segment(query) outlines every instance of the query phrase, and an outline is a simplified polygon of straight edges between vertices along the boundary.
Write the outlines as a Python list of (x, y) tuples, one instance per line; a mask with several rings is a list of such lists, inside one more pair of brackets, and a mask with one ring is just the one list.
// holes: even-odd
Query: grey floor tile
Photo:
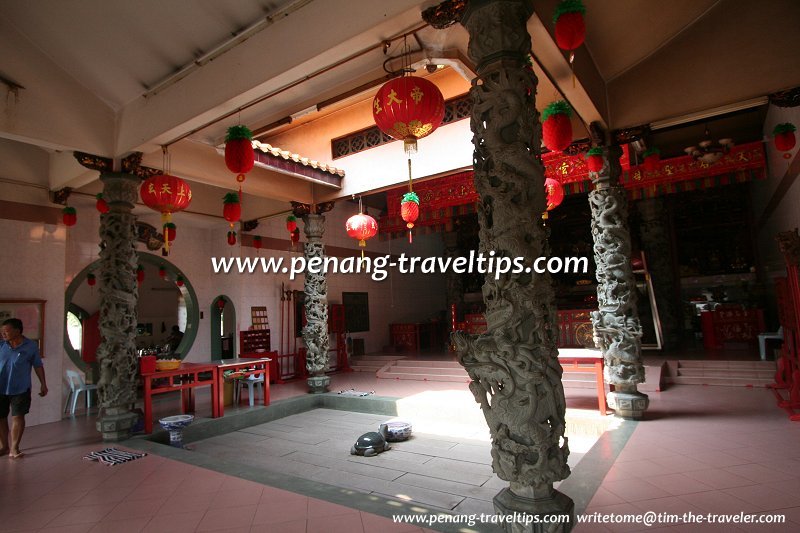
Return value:
[(300, 452), (285, 456), (286, 460), (296, 461), (316, 465), (344, 472), (357, 474), (383, 480), (393, 480), (405, 474), (401, 471), (388, 469), (384, 467), (353, 462), (343, 459), (338, 459)]
[(491, 501), (497, 491), (490, 488), (484, 488), (479, 486), (440, 479), (418, 474), (407, 473), (397, 479), (395, 482), (430, 489), (439, 492), (447, 493), (487, 501)]
[(380, 490), (372, 491), (380, 494), (394, 498), (407, 501), (412, 501), (445, 509), (451, 510), (461, 502), (465, 498), (462, 496), (454, 495), (416, 486), (408, 485), (396, 482), (389, 482), (383, 491)]
[(437, 457), (425, 464), (432, 467), (440, 467), (445, 469), (461, 471), (468, 473), (473, 473), (482, 476), (493, 476), (493, 471), (491, 465), (459, 461), (448, 458), (441, 457)]

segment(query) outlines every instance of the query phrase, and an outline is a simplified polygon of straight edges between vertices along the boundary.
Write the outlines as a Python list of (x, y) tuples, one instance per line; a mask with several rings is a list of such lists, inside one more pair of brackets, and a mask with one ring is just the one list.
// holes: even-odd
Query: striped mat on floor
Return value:
[(127, 462), (144, 457), (148, 454), (144, 453), (139, 453), (129, 452), (112, 448), (105, 448), (104, 450), (91, 452), (82, 458), (98, 462), (111, 466)]

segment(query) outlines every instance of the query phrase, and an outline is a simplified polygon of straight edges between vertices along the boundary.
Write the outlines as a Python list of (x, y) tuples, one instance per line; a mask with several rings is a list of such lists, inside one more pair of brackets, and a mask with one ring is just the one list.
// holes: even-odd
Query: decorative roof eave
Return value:
[(289, 152), (258, 141), (252, 141), (255, 149), (255, 160), (257, 165), (289, 175), (295, 176), (299, 178), (339, 189), (341, 188), (341, 182), (345, 175), (344, 170)]

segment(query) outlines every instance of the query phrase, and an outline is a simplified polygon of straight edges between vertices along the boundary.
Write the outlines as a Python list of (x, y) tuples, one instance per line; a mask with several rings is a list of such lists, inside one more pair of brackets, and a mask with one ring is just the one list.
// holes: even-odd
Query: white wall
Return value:
[(46, 299), (45, 312), (44, 366), (49, 392), (45, 399), (38, 396), (39, 385), (36, 376), (32, 377), (32, 402), (30, 414), (25, 418), (28, 426), (55, 421), (61, 419), (62, 399), (63, 359), (64, 283), (66, 227), (60, 226), (0, 219), (0, 232), (3, 236), (3, 250), (0, 255), (0, 299)]

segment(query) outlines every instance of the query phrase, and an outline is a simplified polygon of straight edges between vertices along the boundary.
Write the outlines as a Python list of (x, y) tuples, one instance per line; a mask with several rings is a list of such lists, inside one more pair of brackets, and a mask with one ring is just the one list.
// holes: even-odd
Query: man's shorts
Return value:
[(5, 418), (9, 416), (9, 410), (12, 416), (22, 416), (28, 414), (31, 404), (31, 392), (30, 389), (25, 392), (17, 395), (0, 395), (0, 418)]

